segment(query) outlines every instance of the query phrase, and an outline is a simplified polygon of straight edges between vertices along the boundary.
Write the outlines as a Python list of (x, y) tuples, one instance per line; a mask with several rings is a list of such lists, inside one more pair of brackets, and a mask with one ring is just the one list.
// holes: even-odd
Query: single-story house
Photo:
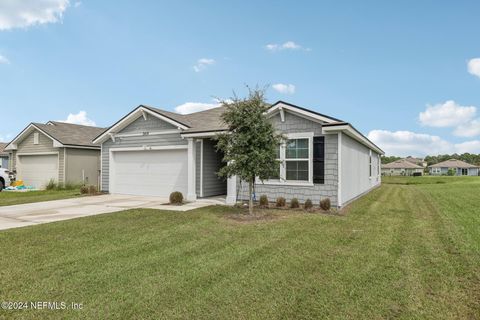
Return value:
[(0, 168), (9, 168), (9, 153), (4, 150), (7, 145), (7, 143), (0, 142)]
[[(191, 201), (198, 198), (224, 195), (228, 204), (233, 204), (240, 200), (248, 199), (247, 185), (234, 176), (226, 181), (217, 176), (218, 170), (224, 165), (222, 152), (216, 150), (215, 135), (228, 130), (221, 117), (226, 107), (221, 107), (185, 115), (178, 114), (144, 105), (140, 105), (98, 136), (92, 143), (101, 144), (101, 190), (112, 193), (168, 197), (172, 191), (180, 191)], [(302, 202), (308, 198), (317, 203), (324, 198), (330, 198), (332, 205), (339, 207), (380, 185), (380, 157), (384, 152), (347, 122), (279, 100), (268, 109), (267, 116), (277, 129), (287, 137), (288, 141), (280, 146), (279, 158), (282, 162), (277, 177), (267, 181), (257, 181), (255, 188), (257, 197), (265, 193), (271, 202), (281, 195), (288, 200), (296, 197)]]
[(413, 176), (414, 174), (418, 174), (422, 175), (424, 169), (423, 167), (413, 163), (406, 158), (391, 162), (387, 164), (382, 164), (382, 175), (391, 176)]
[(435, 164), (429, 166), (429, 171), (430, 175), (448, 175), (450, 169), (454, 171), (454, 175), (459, 176), (479, 176), (479, 167), (465, 162), (460, 160), (455, 159), (451, 159), (446, 161)]
[(58, 183), (83, 183), (93, 185), (98, 185), (100, 168), (100, 146), (92, 143), (93, 138), (105, 130), (105, 128), (101, 128), (51, 121), (45, 124), (39, 123), (31, 123), (10, 142), (5, 149), (11, 152), (10, 169), (16, 173), (16, 180), (23, 180), (25, 185), (40, 189), (44, 188), (49, 181), (53, 180)]

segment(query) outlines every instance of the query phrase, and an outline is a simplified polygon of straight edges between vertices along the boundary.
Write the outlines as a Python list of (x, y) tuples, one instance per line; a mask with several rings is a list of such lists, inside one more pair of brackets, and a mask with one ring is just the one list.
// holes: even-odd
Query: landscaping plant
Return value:
[(312, 201), (309, 199), (307, 199), (304, 204), (304, 209), (307, 210), (311, 210), (313, 207)]
[(278, 197), (276, 200), (276, 207), (285, 207), (286, 203), (286, 201), (284, 197)]
[(175, 191), (171, 193), (169, 197), (170, 204), (182, 204), (183, 202), (183, 195), (182, 193), (178, 191)]
[(325, 198), (320, 201), (320, 207), (321, 209), (326, 211), (330, 210), (331, 206), (331, 203), (329, 198)]
[(290, 203), (290, 208), (299, 208), (299, 202), (297, 198), (293, 198)]
[(228, 132), (217, 135), (218, 142), (217, 149), (223, 152), (224, 156), (223, 160), (227, 164), (218, 172), (219, 176), (226, 178), (237, 176), (242, 180), (248, 182), (249, 202), (249, 213), (253, 215), (253, 187), (256, 179), (264, 180), (276, 174), (279, 163), (276, 150), (282, 139), (281, 135), (277, 134), (273, 124), (267, 119), (266, 112), (269, 107), (265, 99), (265, 91), (258, 88), (252, 89), (247, 87), (249, 91), (248, 97), (244, 98), (239, 98), (235, 96), (228, 101), (223, 101), (222, 104), (226, 109), (222, 115), (222, 119), (228, 126)]
[(261, 195), (260, 200), (259, 198), (259, 203), (260, 207), (264, 208), (268, 208), (269, 205), (268, 198), (266, 195)]

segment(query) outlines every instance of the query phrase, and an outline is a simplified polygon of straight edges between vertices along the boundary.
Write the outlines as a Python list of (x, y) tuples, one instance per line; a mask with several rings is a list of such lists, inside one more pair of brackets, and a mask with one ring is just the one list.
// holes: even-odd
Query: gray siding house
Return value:
[(99, 181), (100, 163), (100, 146), (92, 144), (92, 139), (106, 129), (100, 128), (51, 121), (45, 124), (39, 123), (31, 123), (8, 144), (5, 149), (11, 153), (9, 169), (16, 172), (16, 180), (23, 180), (25, 185), (40, 189), (44, 188), (49, 181), (53, 180), (58, 183), (83, 183), (93, 185), (97, 185)]
[(8, 169), (9, 167), (9, 157), (10, 157), (9, 153), (4, 150), (7, 145), (7, 143), (4, 143), (0, 142), (0, 168), (4, 168)]
[[(101, 189), (111, 193), (156, 196), (167, 198), (172, 191), (180, 191), (191, 201), (201, 197), (225, 196), (227, 205), (248, 199), (247, 185), (234, 176), (226, 181), (219, 178), (216, 173), (223, 165), (223, 156), (215, 147), (215, 135), (228, 129), (221, 119), (225, 106), (191, 114), (183, 115), (147, 106), (140, 105), (92, 141), (101, 145)], [(266, 194), (271, 202), (280, 196), (289, 200), (296, 196), (301, 202), (308, 198), (316, 202), (328, 197), (334, 206), (340, 207), (381, 184), (380, 165), (380, 156), (384, 152), (348, 123), (280, 100), (269, 108), (267, 116), (276, 128), (288, 138), (280, 147), (281, 164), (277, 178), (265, 181), (257, 181), (255, 188), (256, 195)]]
[(449, 175), (449, 170), (453, 170), (454, 175), (459, 176), (479, 176), (479, 167), (465, 162), (460, 160), (452, 159), (442, 162), (429, 166), (429, 175)]

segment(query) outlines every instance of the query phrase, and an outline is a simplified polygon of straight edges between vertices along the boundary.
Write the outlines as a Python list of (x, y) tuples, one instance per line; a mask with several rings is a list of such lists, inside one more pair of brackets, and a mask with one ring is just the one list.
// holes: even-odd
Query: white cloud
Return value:
[(31, 26), (49, 23), (55, 23), (61, 21), (63, 15), (69, 4), (69, 0), (2, 0), (0, 3), (0, 30), (8, 30), (14, 28), (25, 28)]
[(421, 124), (426, 126), (437, 127), (454, 127), (468, 122), (473, 119), (476, 113), (476, 107), (472, 106), (461, 106), (451, 99), (443, 103), (434, 105), (435, 106), (428, 105), (426, 111), (419, 113), (419, 119)]
[(468, 61), (468, 72), (471, 74), (476, 76), (480, 78), (480, 58), (475, 58)]
[(478, 140), (474, 140), (470, 141), (467, 141), (462, 143), (456, 144), (455, 145), (455, 149), (457, 153), (473, 153), (477, 154), (480, 153), (480, 141)]
[(302, 46), (292, 41), (288, 41), (282, 44), (268, 44), (264, 47), (268, 50), (273, 52), (277, 51), (286, 50), (302, 50), (309, 51), (312, 49), (302, 47)]
[(275, 90), (283, 94), (294, 94), (295, 92), (295, 85), (291, 84), (285, 84), (280, 83), (276, 84), (273, 84), (272, 87)]
[(475, 119), (473, 120), (468, 122), (457, 127), (454, 132), (454, 135), (462, 137), (471, 137), (480, 135), (480, 119)]
[(180, 105), (174, 108), (176, 113), (184, 114), (188, 114), (192, 113), (206, 110), (214, 108), (219, 107), (223, 104), (221, 103), (224, 102), (228, 104), (232, 102), (233, 101), (229, 99), (223, 100), (217, 99), (213, 99), (213, 103), (191, 102), (187, 102)]
[(209, 103), (191, 102), (187, 102), (185, 103), (180, 105), (174, 108), (177, 113), (184, 114), (188, 114), (192, 113), (206, 110), (211, 109), (217, 107), (218, 107), (222, 104), (218, 103)]
[(406, 156), (410, 155), (415, 156), (461, 153), (467, 152), (474, 153), (480, 153), (480, 141), (476, 140), (468, 141), (456, 144), (450, 142), (443, 139), (438, 136), (407, 131), (396, 131), (394, 132), (386, 130), (372, 130), (367, 137), (385, 151), (387, 155)]
[(70, 113), (67, 118), (66, 120), (58, 120), (61, 122), (83, 125), (88, 126), (96, 126), (96, 123), (92, 120), (87, 117), (87, 115), (86, 111), (80, 111), (76, 114), (74, 114)]
[(193, 68), (195, 72), (200, 72), (204, 70), (210, 65), (216, 64), (214, 59), (204, 58), (200, 58), (202, 59), (197, 60), (197, 64), (193, 66)]
[(0, 56), (0, 64), (9, 64), (10, 62), (5, 56), (1, 55)]

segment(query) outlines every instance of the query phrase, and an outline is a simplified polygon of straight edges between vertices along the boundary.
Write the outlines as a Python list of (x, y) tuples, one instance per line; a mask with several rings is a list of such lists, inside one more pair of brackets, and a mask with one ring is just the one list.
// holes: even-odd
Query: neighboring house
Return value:
[(429, 166), (429, 171), (430, 175), (448, 175), (450, 169), (454, 172), (454, 175), (461, 176), (479, 176), (479, 167), (465, 162), (460, 160), (451, 159), (446, 161), (442, 162)]
[(8, 169), (9, 167), (9, 153), (4, 150), (7, 144), (8, 143), (4, 143), (0, 142), (0, 167)]
[[(191, 201), (197, 198), (224, 195), (228, 204), (233, 204), (238, 200), (248, 199), (246, 184), (233, 177), (225, 181), (216, 175), (222, 165), (223, 154), (215, 148), (215, 135), (228, 129), (221, 119), (225, 106), (186, 115), (182, 115), (147, 106), (140, 105), (92, 141), (102, 145), (101, 190), (112, 193), (168, 197), (172, 191), (180, 191)], [(330, 198), (333, 206), (341, 206), (367, 192), (381, 183), (380, 172), (380, 156), (384, 152), (349, 124), (334, 118), (284, 102), (280, 101), (271, 106), (266, 114), (274, 126), (288, 138), (288, 142), (280, 147), (279, 159), (283, 161), (276, 178), (256, 184), (256, 195), (266, 194), (271, 202), (280, 196), (289, 200), (296, 196), (301, 202), (309, 198), (317, 204), (323, 198)]]
[(10, 169), (16, 172), (16, 180), (23, 180), (25, 185), (40, 189), (44, 188), (49, 181), (53, 180), (58, 183), (81, 183), (97, 185), (99, 180), (100, 164), (100, 146), (92, 144), (92, 139), (106, 129), (51, 121), (46, 124), (36, 123), (31, 123), (7, 145), (6, 149), (12, 153), (10, 161)]
[(425, 168), (427, 167), (427, 163), (424, 159), (420, 158), (417, 158), (409, 156), (404, 159), (404, 160), (422, 167)]
[(422, 174), (424, 169), (423, 167), (413, 163), (406, 158), (404, 159), (397, 160), (387, 164), (382, 164), (382, 175), (391, 176), (411, 176), (415, 174)]

